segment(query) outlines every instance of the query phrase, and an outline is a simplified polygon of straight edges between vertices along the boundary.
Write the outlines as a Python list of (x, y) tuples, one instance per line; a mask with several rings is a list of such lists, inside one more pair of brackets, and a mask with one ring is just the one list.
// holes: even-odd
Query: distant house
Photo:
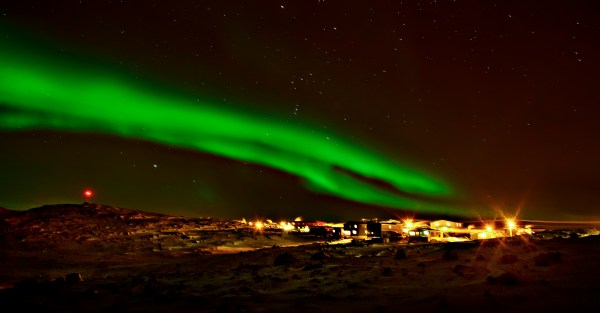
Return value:
[(407, 236), (408, 234), (408, 242), (427, 242), (433, 229), (429, 227), (418, 227), (416, 228), (408, 231)]
[(326, 224), (326, 222), (315, 220), (313, 221), (294, 221), (292, 222), (294, 226), (295, 227), (297, 228), (302, 227), (306, 227), (321, 226), (325, 226)]
[(321, 227), (326, 226), (327, 223), (322, 221), (314, 220), (312, 221), (293, 221), (294, 230), (300, 232), (305, 233), (309, 233), (311, 228), (316, 227)]
[(334, 239), (338, 239), (343, 237), (343, 233), (342, 228), (338, 227), (328, 226), (329, 225), (325, 226), (315, 226), (309, 227), (309, 234), (321, 237), (331, 238)]
[(344, 224), (344, 233), (349, 236), (353, 238), (367, 239), (365, 238), (367, 238), (369, 234), (368, 227), (367, 227), (369, 222), (367, 221), (349, 221), (345, 223)]
[(430, 223), (432, 230), (429, 236), (429, 241), (458, 241), (471, 240), (474, 238), (473, 233), (474, 231), (472, 226), (466, 227), (468, 228), (463, 227), (463, 223), (445, 220), (437, 220)]
[(463, 224), (459, 222), (455, 222), (447, 220), (435, 220), (437, 221), (433, 221), (430, 223), (430, 227), (434, 229), (440, 229), (444, 228), (444, 227), (449, 229), (456, 228), (462, 228)]
[(333, 237), (336, 238), (344, 238), (345, 236), (344, 232), (344, 228), (342, 227), (335, 227), (334, 225), (333, 230)]
[(480, 240), (491, 239), (495, 238), (504, 237), (508, 235), (505, 231), (506, 230), (498, 229), (492, 229), (494, 228), (486, 229), (479, 229), (473, 228), (472, 230), (471, 228), (470, 236), (469, 236), (471, 240)]
[(367, 224), (367, 231), (369, 237), (378, 238), (399, 238), (402, 236), (403, 226), (402, 222), (392, 221), (368, 221)]
[(362, 221), (349, 221), (344, 224), (343, 231), (346, 236), (357, 239), (380, 239), (385, 242), (401, 238), (403, 227), (402, 222), (396, 221), (360, 220)]

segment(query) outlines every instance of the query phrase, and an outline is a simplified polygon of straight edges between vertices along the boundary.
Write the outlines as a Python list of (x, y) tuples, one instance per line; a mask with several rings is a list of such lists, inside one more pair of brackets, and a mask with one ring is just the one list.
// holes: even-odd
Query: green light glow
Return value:
[[(311, 128), (287, 124), (275, 118), (271, 120), (238, 110), (221, 108), (209, 101), (203, 103), (179, 93), (166, 92), (138, 82), (134, 77), (79, 61), (68, 62), (57, 57), (37, 56), (4, 46), (0, 50), (0, 130), (21, 131), (29, 129), (48, 129), (79, 132), (98, 132), (197, 150), (234, 159), (246, 161), (278, 169), (305, 179), (307, 187), (314, 191), (359, 202), (397, 208), (455, 214), (463, 212), (440, 205), (439, 201), (453, 195), (449, 188), (441, 182), (366, 149), (363, 145)], [(402, 192), (395, 192), (358, 177), (378, 180), (396, 188)]]

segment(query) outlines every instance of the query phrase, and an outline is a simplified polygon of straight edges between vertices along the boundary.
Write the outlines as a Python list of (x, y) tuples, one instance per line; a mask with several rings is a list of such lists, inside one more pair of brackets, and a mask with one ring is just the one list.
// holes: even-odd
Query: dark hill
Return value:
[(13, 215), (19, 212), (19, 211), (7, 209), (3, 207), (0, 207), (0, 217), (4, 217), (8, 216)]
[(46, 205), (25, 211), (15, 211), (7, 210), (5, 215), (0, 216), (0, 248), (12, 250), (30, 250), (39, 251), (51, 249), (80, 249), (85, 248), (100, 251), (117, 249), (124, 250), (131, 249), (152, 250), (163, 245), (172, 245), (185, 246), (189, 237), (188, 233), (209, 229), (232, 229), (237, 227), (235, 222), (228, 222), (215, 219), (190, 218), (178, 217), (136, 210), (117, 208), (105, 205), (85, 203), (81, 204), (60, 204)]
[(46, 217), (50, 218), (57, 217), (66, 217), (85, 216), (89, 217), (100, 216), (110, 216), (114, 217), (117, 216), (128, 217), (137, 215), (152, 216), (158, 217), (159, 216), (167, 216), (163, 214), (145, 212), (138, 210), (111, 207), (106, 205), (85, 203), (81, 204), (60, 204), (46, 205), (39, 207), (30, 209), (24, 212), (23, 216), (30, 218), (41, 218)]

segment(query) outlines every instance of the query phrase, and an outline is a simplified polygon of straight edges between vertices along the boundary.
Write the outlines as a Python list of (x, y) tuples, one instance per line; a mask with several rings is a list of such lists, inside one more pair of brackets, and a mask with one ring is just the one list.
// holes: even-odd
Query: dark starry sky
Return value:
[[(600, 143), (598, 76), (600, 52), (600, 13), (597, 1), (163, 1), (3, 1), (0, 5), (0, 19), (7, 25), (45, 39), (68, 51), (112, 63), (136, 74), (190, 93), (220, 99), (222, 106), (249, 109), (296, 124), (310, 123), (343, 134), (348, 138), (372, 147), (393, 158), (405, 160), (439, 176), (461, 192), (463, 207), (482, 215), (520, 211), (521, 217), (535, 219), (600, 219)], [(0, 132), (0, 206), (21, 210), (49, 203), (81, 202), (83, 188), (94, 188), (98, 203), (175, 214), (232, 218), (261, 216), (342, 219), (411, 213), (334, 198), (304, 189), (295, 177), (270, 168), (163, 145), (102, 135), (64, 133), (53, 131)]]

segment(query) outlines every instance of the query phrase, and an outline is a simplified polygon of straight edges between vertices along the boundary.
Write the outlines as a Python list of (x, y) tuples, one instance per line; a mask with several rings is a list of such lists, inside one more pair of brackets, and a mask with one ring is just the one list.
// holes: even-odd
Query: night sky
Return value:
[(595, 1), (92, 1), (1, 1), (0, 8), (0, 207), (21, 210), (53, 203), (82, 203), (84, 188), (94, 189), (93, 202), (175, 215), (227, 218), (256, 217), (344, 220), (363, 217), (458, 216), (466, 218), (516, 214), (525, 219), (560, 220), (600, 219), (600, 82), (600, 5)]

